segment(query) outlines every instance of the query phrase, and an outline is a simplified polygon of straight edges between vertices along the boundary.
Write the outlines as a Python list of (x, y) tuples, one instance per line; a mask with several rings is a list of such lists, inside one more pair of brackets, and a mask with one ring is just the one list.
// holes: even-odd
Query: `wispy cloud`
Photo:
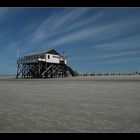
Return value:
[[(94, 43), (95, 42), (107, 41), (108, 40), (109, 42), (113, 40), (111, 39), (121, 39), (128, 36), (125, 35), (128, 34), (129, 36), (129, 27), (134, 28), (135, 24), (136, 24), (140, 23), (140, 19), (138, 18), (129, 22), (125, 21), (121, 21), (114, 23), (109, 23), (105, 25), (99, 25), (99, 26), (95, 24), (91, 24), (90, 25), (83, 28), (81, 28), (72, 32), (70, 32), (63, 36), (58, 37), (57, 39), (53, 39), (47, 42), (47, 45), (53, 47), (66, 44), (75, 42), (79, 41), (79, 40), (84, 42), (85, 41)], [(71, 28), (71, 27), (72, 26), (68, 27)], [(83, 23), (84, 25), (84, 20)], [(90, 19), (89, 22), (90, 23)], [(131, 30), (133, 30), (132, 28)], [(76, 26), (75, 27), (76, 29)]]
[(10, 55), (12, 56), (10, 61), (15, 60), (16, 56), (16, 49), (19, 48), (19, 54), (22, 55), (35, 51), (51, 49), (66, 49), (70, 64), (78, 64), (85, 65), (87, 62), (93, 64), (112, 63), (121, 63), (121, 59), (125, 63), (129, 62), (133, 62), (139, 60), (140, 46), (139, 48), (140, 40), (140, 17), (139, 19), (140, 10), (138, 9), (136, 10), (131, 8), (126, 9), (104, 8), (43, 8), (45, 9), (37, 8), (23, 8), (19, 9), (13, 8), (4, 8), (0, 10), (0, 46), (2, 46), (0, 49), (1, 64), (3, 59), (8, 61)]
[[(66, 28), (67, 27), (63, 28), (64, 25), (68, 25), (69, 23), (74, 21), (79, 18), (82, 14), (86, 12), (84, 9), (81, 12), (77, 9), (70, 10), (66, 9), (64, 11), (59, 14), (55, 13), (52, 15), (48, 17), (40, 24), (32, 35), (33, 35), (32, 40), (34, 42), (39, 41), (44, 39), (49, 38), (56, 35), (57, 34), (61, 33), (59, 32), (63, 32), (65, 31), (66, 33)], [(69, 29), (68, 27), (67, 29)]]

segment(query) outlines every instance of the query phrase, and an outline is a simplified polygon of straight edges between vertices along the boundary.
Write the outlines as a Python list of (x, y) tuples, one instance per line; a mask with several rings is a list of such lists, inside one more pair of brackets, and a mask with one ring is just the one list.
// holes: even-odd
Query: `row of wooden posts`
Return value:
[(110, 76), (115, 75), (140, 75), (140, 72), (81, 72), (76, 75), (81, 76), (107, 76), (112, 75)]

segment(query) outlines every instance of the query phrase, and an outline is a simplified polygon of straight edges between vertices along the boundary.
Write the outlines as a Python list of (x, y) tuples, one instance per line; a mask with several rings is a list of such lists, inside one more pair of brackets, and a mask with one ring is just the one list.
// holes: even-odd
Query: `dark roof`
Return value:
[(36, 56), (38, 56), (46, 54), (48, 52), (37, 52), (35, 53), (31, 53), (27, 55), (25, 55), (25, 57)]
[(46, 51), (33, 53), (27, 55), (24, 57), (37, 56), (43, 55), (48, 53), (48, 54), (61, 55), (59, 53), (54, 50), (51, 50), (47, 52)]
[(47, 52), (49, 54), (60, 55), (59, 53), (54, 50), (51, 50)]

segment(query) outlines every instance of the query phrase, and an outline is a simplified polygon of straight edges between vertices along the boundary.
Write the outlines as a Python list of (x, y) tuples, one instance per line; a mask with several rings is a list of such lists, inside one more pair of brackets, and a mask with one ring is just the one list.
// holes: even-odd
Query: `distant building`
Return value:
[(60, 54), (54, 50), (52, 50), (45, 52), (33, 53), (17, 59), (17, 78), (21, 77), (24, 78), (38, 78), (59, 77), (66, 77), (72, 75), (70, 76), (75, 76), (77, 75), (75, 71), (74, 71), (69, 67), (67, 65), (67, 61), (66, 56)]

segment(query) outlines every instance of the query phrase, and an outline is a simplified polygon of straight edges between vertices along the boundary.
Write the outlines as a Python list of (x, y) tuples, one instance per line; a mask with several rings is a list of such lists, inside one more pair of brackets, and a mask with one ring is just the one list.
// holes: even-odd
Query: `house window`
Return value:
[(50, 59), (50, 55), (48, 55), (48, 59)]

